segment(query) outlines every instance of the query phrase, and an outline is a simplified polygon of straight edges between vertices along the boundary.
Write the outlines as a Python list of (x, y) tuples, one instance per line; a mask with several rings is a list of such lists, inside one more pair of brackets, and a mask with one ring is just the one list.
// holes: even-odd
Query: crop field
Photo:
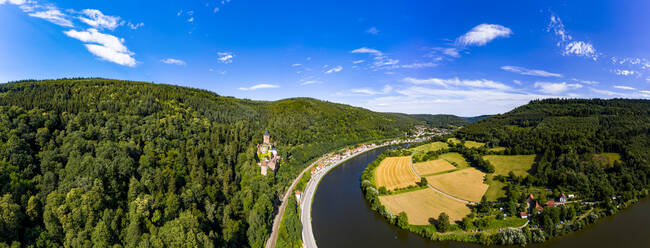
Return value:
[(468, 206), (460, 202), (447, 197), (429, 188), (395, 195), (381, 196), (379, 198), (382, 204), (396, 216), (401, 212), (406, 212), (408, 217), (409, 223), (415, 225), (430, 225), (429, 218), (438, 218), (439, 214), (443, 212), (450, 216), (450, 221), (460, 220), (471, 212)]
[(458, 153), (453, 152), (451, 153), (445, 153), (440, 155), (438, 159), (442, 159), (446, 160), (451, 163), (452, 162), (456, 163), (458, 169), (466, 168), (469, 167), (469, 164), (462, 155)]
[(610, 166), (613, 166), (614, 162), (617, 161), (621, 162), (621, 155), (618, 153), (600, 153), (595, 155), (595, 158), (602, 161)]
[(470, 140), (466, 141), (464, 145), (466, 146), (464, 147), (471, 148), (477, 148), (481, 147), (485, 145), (486, 144), (481, 142), (469, 141)]
[(414, 168), (415, 170), (420, 176), (430, 174), (442, 172), (456, 169), (456, 167), (451, 164), (446, 160), (442, 159), (437, 159), (439, 160), (425, 161), (427, 162), (416, 163), (414, 164)]
[(489, 155), (482, 157), (491, 163), (495, 168), (495, 175), (502, 175), (507, 176), (511, 170), (516, 176), (527, 176), (528, 172), (531, 168), (533, 164), (535, 159), (535, 155)]
[(408, 149), (413, 152), (420, 152), (425, 153), (429, 151), (436, 151), (448, 148), (449, 147), (447, 143), (441, 142), (435, 142), (431, 143)]
[(487, 200), (490, 201), (495, 201), (502, 197), (506, 197), (504, 186), (505, 188), (506, 184), (502, 182), (493, 179), (493, 175), (488, 175), (486, 182), (489, 186), (485, 194)]
[(450, 138), (446, 141), (449, 142), (450, 142), (454, 144), (457, 144), (461, 142), (459, 139), (455, 138)]
[(378, 188), (383, 186), (390, 190), (407, 187), (411, 185), (415, 185), (420, 179), (415, 175), (411, 169), (411, 159), (408, 155), (403, 157), (389, 157), (384, 159), (375, 171), (375, 181)]
[(504, 151), (507, 149), (504, 147), (494, 147), (487, 150), (494, 152), (499, 152)]
[(429, 184), (441, 191), (445, 193), (464, 200), (479, 202), (487, 190), (489, 185), (484, 183), (485, 174), (482, 172), (474, 168), (468, 168), (443, 174), (426, 177)]

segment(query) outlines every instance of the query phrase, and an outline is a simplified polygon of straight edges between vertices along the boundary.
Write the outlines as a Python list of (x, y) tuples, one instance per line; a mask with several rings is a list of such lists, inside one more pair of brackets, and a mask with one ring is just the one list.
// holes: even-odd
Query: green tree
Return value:
[(406, 213), (404, 212), (400, 212), (396, 218), (396, 222), (397, 226), (403, 229), (407, 229), (409, 224), (408, 219), (408, 217)]
[(446, 232), (449, 230), (450, 224), (449, 216), (446, 213), (442, 212), (439, 216), (436, 223), (437, 230), (442, 233)]

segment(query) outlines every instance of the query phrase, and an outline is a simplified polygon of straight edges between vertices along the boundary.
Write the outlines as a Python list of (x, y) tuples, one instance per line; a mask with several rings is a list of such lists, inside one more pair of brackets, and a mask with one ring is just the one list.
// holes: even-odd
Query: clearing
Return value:
[(487, 190), (489, 185), (484, 183), (485, 174), (477, 169), (469, 167), (465, 169), (443, 174), (426, 177), (429, 184), (439, 190), (445, 193), (464, 200), (470, 201), (479, 202)]
[(431, 143), (411, 148), (409, 150), (415, 153), (419, 153), (420, 152), (425, 153), (429, 151), (436, 151), (449, 148), (448, 144), (443, 142), (434, 142), (432, 143)]
[(601, 160), (604, 164), (608, 164), (609, 166), (613, 166), (614, 162), (617, 161), (621, 162), (621, 155), (618, 153), (598, 153), (600, 154), (595, 154), (594, 156), (597, 160)]
[(455, 163), (458, 169), (461, 169), (469, 167), (469, 164), (461, 154), (454, 152), (450, 152), (452, 153), (446, 153), (442, 154), (437, 158), (446, 160), (451, 163)]
[(427, 162), (415, 163), (414, 166), (415, 172), (422, 176), (423, 175), (438, 173), (442, 172), (456, 169), (456, 167), (451, 164), (446, 160), (442, 159), (437, 159), (439, 160), (425, 161)]
[(449, 198), (429, 188), (400, 194), (379, 197), (382, 204), (391, 212), (396, 215), (402, 212), (406, 212), (408, 217), (409, 223), (415, 225), (427, 225), (431, 224), (430, 219), (432, 218), (437, 219), (440, 213), (445, 212), (450, 218), (451, 222), (459, 220), (468, 215), (471, 211), (468, 206), (458, 201)]
[(531, 168), (533, 164), (535, 159), (535, 155), (487, 155), (482, 158), (490, 162), (495, 168), (494, 175), (502, 175), (507, 176), (511, 170), (516, 176), (527, 176), (528, 172)]
[(465, 147), (470, 148), (479, 148), (484, 146), (485, 144), (486, 143), (471, 141), (467, 140), (469, 141), (465, 141)]
[(489, 151), (494, 152), (501, 152), (506, 150), (506, 148), (504, 147), (495, 147), (488, 149)]
[(383, 186), (390, 190), (405, 188), (411, 185), (415, 185), (420, 179), (415, 175), (411, 169), (411, 156), (404, 156), (402, 157), (386, 157), (375, 170), (375, 180), (378, 188)]

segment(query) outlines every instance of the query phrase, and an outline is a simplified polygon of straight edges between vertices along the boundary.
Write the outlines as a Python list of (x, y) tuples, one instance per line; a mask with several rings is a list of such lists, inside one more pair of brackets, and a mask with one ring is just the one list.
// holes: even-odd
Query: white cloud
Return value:
[(522, 82), (518, 80), (513, 80), (513, 84), (514, 83), (518, 85), (522, 85)]
[(507, 71), (524, 75), (538, 76), (543, 77), (562, 77), (562, 75), (557, 73), (553, 73), (541, 70), (533, 69), (529, 69), (521, 67), (515, 66), (502, 66), (501, 69)]
[(389, 85), (385, 85), (382, 89), (383, 90), (379, 91), (368, 88), (351, 89), (350, 91), (352, 94), (353, 95), (360, 95), (358, 94), (365, 95), (375, 95), (386, 94), (390, 93), (393, 89), (393, 87)]
[(631, 76), (637, 73), (635, 72), (637, 71), (629, 70), (622, 70), (618, 69), (615, 71), (616, 75), (627, 76)]
[[(95, 55), (105, 60), (121, 65), (133, 67), (137, 64), (133, 57), (134, 53), (130, 52), (124, 44), (124, 39), (121, 39), (112, 35), (101, 33), (96, 30), (98, 29), (90, 28), (85, 31), (70, 30), (63, 33), (68, 36), (77, 39), (85, 43), (86, 48)], [(93, 43), (95, 44), (88, 44)]]
[(469, 31), (465, 34), (457, 38), (457, 43), (466, 46), (472, 45), (475, 46), (482, 46), (495, 39), (501, 37), (509, 37), (513, 32), (508, 28), (500, 25), (492, 24), (480, 24)]
[(67, 15), (64, 14), (59, 10), (54, 7), (51, 6), (46, 10), (31, 13), (27, 14), (32, 17), (40, 18), (60, 26), (67, 27), (72, 27), (74, 26), (72, 22)]
[(625, 90), (636, 90), (636, 89), (632, 87), (626, 86), (615, 85), (614, 87), (613, 85), (613, 88)]
[(7, 3), (17, 5), (22, 5), (26, 3), (26, 0), (0, 0), (0, 4), (4, 4)]
[(362, 47), (351, 51), (351, 53), (362, 53), (371, 54), (376, 56), (380, 56), (384, 54), (382, 52), (378, 50), (365, 47)]
[(446, 55), (457, 58), (460, 57), (459, 52), (457, 48), (445, 48), (441, 51)]
[(194, 17), (190, 17), (187, 21), (191, 23), (194, 21)]
[(437, 66), (437, 64), (430, 62), (425, 62), (423, 63), (413, 63), (409, 64), (401, 65), (402, 68), (415, 69), (431, 67), (433, 67)]
[(555, 44), (559, 47), (563, 49), (562, 54), (564, 56), (574, 55), (584, 57), (590, 58), (594, 60), (598, 59), (599, 55), (594, 47), (590, 42), (580, 41), (574, 41), (572, 36), (568, 33), (565, 27), (560, 18), (552, 14), (551, 14), (549, 23), (546, 30), (548, 32), (552, 31), (555, 35), (559, 37), (559, 41)]
[(372, 27), (368, 29), (364, 32), (374, 35), (378, 35), (379, 34), (379, 30), (375, 27)]
[(213, 10), (213, 13), (217, 13), (220, 9), (217, 7), (216, 6)]
[(295, 63), (290, 66), (294, 67), (298, 67), (302, 66), (302, 64), (296, 63)]
[(341, 66), (337, 66), (335, 67), (330, 69), (324, 72), (325, 74), (329, 74), (342, 71), (343, 67)]
[(644, 90), (645, 91), (640, 91), (641, 93), (646, 94), (650, 94), (650, 91)]
[(460, 86), (478, 88), (487, 88), (503, 90), (510, 90), (511, 87), (501, 83), (486, 79), (472, 80), (461, 79), (457, 78), (447, 79), (436, 78), (420, 79), (409, 77), (402, 79), (406, 82), (418, 85), (437, 85), (445, 87), (454, 86)]
[(128, 24), (129, 28), (133, 29), (131, 30), (136, 30), (144, 26), (144, 23), (140, 22), (141, 23), (134, 24), (130, 22)]
[(544, 93), (551, 94), (559, 94), (572, 89), (578, 89), (584, 87), (580, 84), (568, 84), (565, 82), (560, 83), (542, 82), (536, 82), (534, 85), (535, 88), (539, 88), (539, 91)]
[(302, 82), (301, 85), (305, 86), (303, 85), (319, 84), (323, 83), (322, 81), (314, 80), (307, 80), (309, 81)]
[(234, 56), (231, 52), (219, 52), (216, 54), (220, 57), (218, 57), (218, 61), (221, 63), (228, 64), (232, 63)]
[(85, 16), (79, 16), (78, 18), (83, 22), (95, 28), (102, 29), (106, 29), (113, 30), (120, 25), (120, 17), (116, 16), (111, 16), (105, 15), (100, 11), (96, 9), (85, 9), (80, 12)]
[(578, 82), (583, 83), (581, 84), (594, 85), (599, 84), (599, 82), (598, 81), (586, 80), (582, 80), (574, 78), (571, 80)]
[(574, 55), (592, 58), (593, 60), (597, 60), (598, 58), (598, 54), (597, 54), (595, 49), (591, 43), (580, 41), (572, 41), (566, 45), (562, 54), (565, 55)]
[(259, 84), (249, 87), (242, 87), (238, 88), (239, 90), (246, 91), (250, 91), (254, 90), (263, 89), (280, 88), (279, 87), (278, 85), (268, 84)]
[(365, 62), (365, 60), (356, 60), (351, 63), (356, 64), (357, 64)]
[(186, 62), (182, 60), (171, 58), (166, 58), (168, 59), (161, 60), (161, 62), (166, 64), (181, 65), (186, 65)]

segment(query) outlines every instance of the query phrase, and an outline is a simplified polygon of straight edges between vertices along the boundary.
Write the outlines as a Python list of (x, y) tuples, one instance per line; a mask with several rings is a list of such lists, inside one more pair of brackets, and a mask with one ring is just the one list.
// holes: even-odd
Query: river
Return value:
[[(388, 148), (384, 147), (367, 152), (349, 160), (330, 171), (321, 181), (316, 192), (312, 207), (312, 223), (315, 239), (319, 248), (364, 247), (380, 248), (385, 247), (483, 247), (476, 244), (456, 242), (448, 242), (432, 241), (398, 228), (386, 222), (384, 218), (370, 209), (360, 190), (360, 178), (361, 174), (368, 164), (375, 160), (380, 153)], [(553, 239), (542, 244), (530, 245), (526, 247), (587, 247), (591, 248), (608, 247), (650, 247), (650, 199), (646, 199), (614, 216), (606, 217), (584, 230)]]

